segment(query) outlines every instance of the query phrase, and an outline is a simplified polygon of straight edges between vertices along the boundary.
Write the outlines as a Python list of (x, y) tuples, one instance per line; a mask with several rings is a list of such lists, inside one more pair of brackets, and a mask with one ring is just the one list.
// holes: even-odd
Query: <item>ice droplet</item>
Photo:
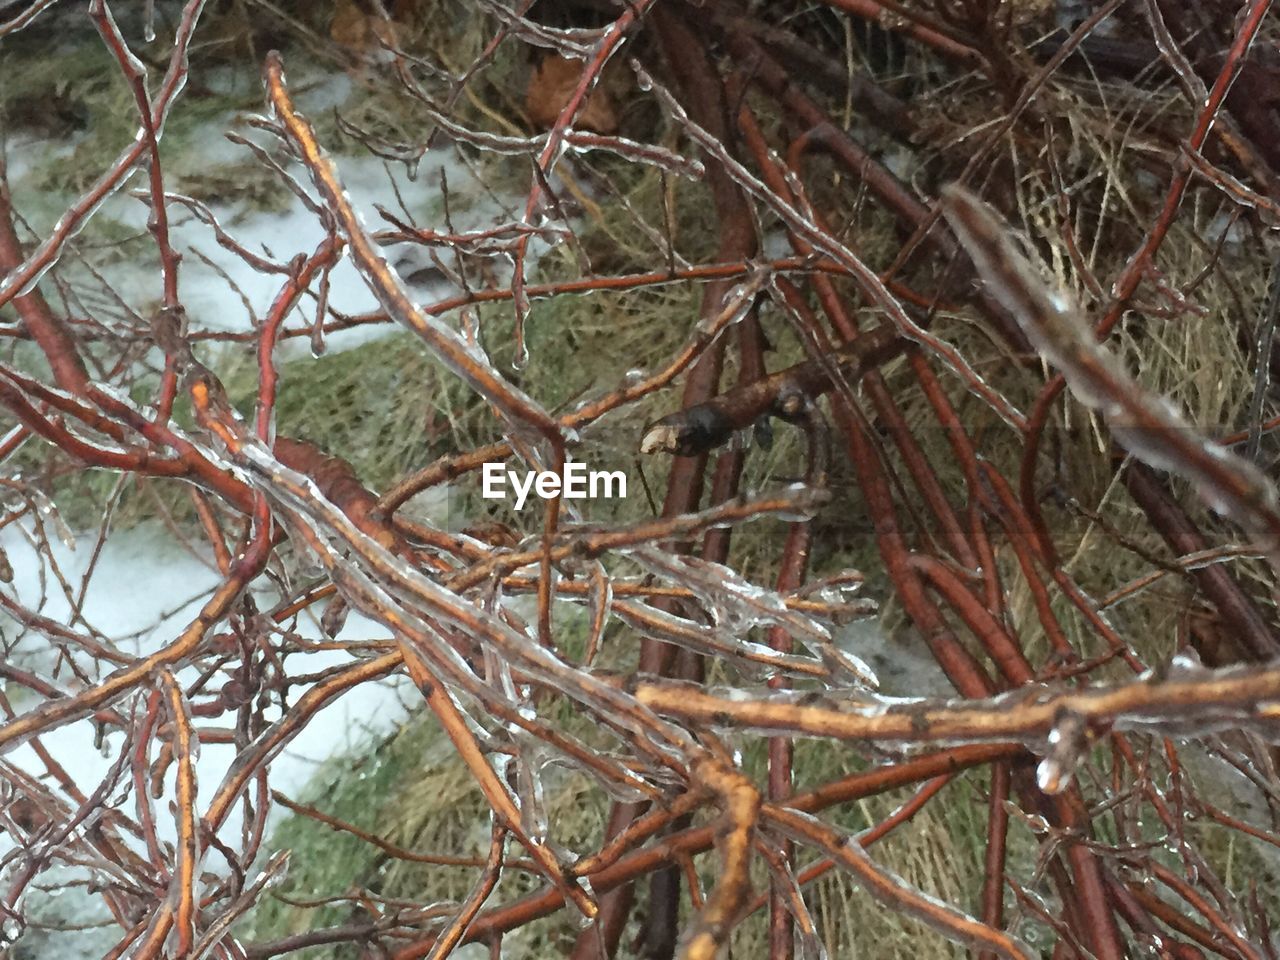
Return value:
[(1079, 756), (1087, 746), (1087, 727), (1085, 719), (1077, 713), (1064, 709), (1055, 720), (1053, 727), (1047, 736), (1048, 751), (1037, 767), (1037, 785), (1045, 794), (1059, 794), (1070, 785)]
[(7, 944), (14, 944), (20, 939), (25, 931), (25, 923), (15, 915), (10, 915), (0, 922), (0, 943)]
[(1072, 777), (1071, 772), (1064, 769), (1057, 759), (1052, 757), (1046, 757), (1041, 760), (1037, 767), (1037, 784), (1040, 790), (1047, 794), (1059, 794), (1070, 784)]

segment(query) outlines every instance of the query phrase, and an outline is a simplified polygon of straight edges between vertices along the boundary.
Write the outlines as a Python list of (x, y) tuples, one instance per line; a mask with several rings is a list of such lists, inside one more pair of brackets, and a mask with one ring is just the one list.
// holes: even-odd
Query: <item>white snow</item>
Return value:
[(879, 680), (879, 692), (887, 696), (954, 697), (954, 689), (919, 635), (913, 628), (905, 627), (892, 634), (886, 630), (878, 617), (855, 620), (839, 628), (835, 641), (841, 648), (859, 657), (873, 669)]
[[(146, 656), (170, 641), (191, 619), (220, 578), (213, 569), (175, 543), (158, 524), (148, 524), (108, 537), (82, 606), (86, 622), (131, 656)], [(393, 682), (363, 684), (320, 711), (271, 766), (271, 785), (288, 793), (304, 785), (318, 762), (367, 741), (370, 735), (387, 730), (407, 715)], [(63, 726), (39, 738), (42, 744), (69, 771), (83, 791), (92, 791), (106, 774), (124, 741), (121, 732), (108, 733), (101, 751), (95, 748), (93, 724), (84, 721)], [(16, 571), (11, 595), (44, 615), (66, 622), (71, 607), (50, 571), (28, 541), (10, 528), (0, 539)], [(214, 791), (235, 755), (230, 745), (202, 745), (196, 767), (202, 797)], [(93, 537), (83, 536), (74, 551), (55, 541), (52, 551), (64, 576), (77, 588), (89, 560)], [(30, 633), (15, 645), (10, 658), (18, 666), (47, 668), (51, 652), (47, 641)], [(290, 674), (308, 673), (353, 660), (337, 651), (291, 654)], [(384, 628), (352, 612), (341, 638), (373, 640), (390, 638)], [(43, 774), (43, 766), (30, 745), (22, 745), (4, 756), (34, 774)], [(294, 627), (303, 638), (320, 639), (315, 621), (301, 616)], [(240, 827), (238, 810), (221, 829), (223, 838), (233, 842)], [(21, 635), (21, 627), (5, 614), (3, 628), (10, 640)], [(260, 610), (268, 610), (277, 597), (264, 591), (254, 594)], [(76, 660), (93, 674), (104, 675), (109, 669), (80, 656)], [(199, 677), (194, 667), (177, 672), (179, 682), (187, 685)], [(19, 712), (26, 705), (10, 683), (6, 689)], [(173, 839), (173, 826), (161, 819), (161, 839)], [(294, 701), (306, 688), (293, 688), (290, 695)], [(267, 719), (279, 718), (278, 708)]]
[[(248, 125), (249, 116), (229, 111), (208, 127), (208, 136), (196, 146), (178, 146), (164, 140), (167, 192), (184, 194), (203, 176), (221, 170), (236, 178), (255, 177), (270, 186), (271, 203), (288, 202), (282, 210), (259, 210), (236, 200), (207, 202), (224, 231), (247, 250), (286, 266), (296, 254), (312, 254), (327, 235), (320, 219), (244, 146), (223, 137), (228, 129), (267, 150), (314, 199), (318, 196), (303, 165), (287, 156), (272, 136)], [(480, 229), (519, 219), (524, 197), (499, 198), (449, 146), (433, 150), (421, 159), (411, 179), (404, 164), (387, 162), (350, 143), (329, 146), (347, 194), (370, 232), (393, 228), (375, 209), (378, 204), (403, 221), (447, 233), (442, 198), (442, 175), (448, 183), (451, 224), (457, 232)], [(218, 245), (214, 230), (178, 202), (167, 204), (172, 245), (183, 257), (179, 271), (180, 299), (186, 309), (192, 330), (247, 331), (254, 325), (244, 299), (259, 318), (266, 314), (284, 279), (280, 274), (255, 272), (235, 253)], [(113, 221), (145, 237), (126, 249), (143, 252), (138, 259), (120, 259), (100, 266), (102, 274), (123, 300), (144, 317), (162, 301), (162, 277), (155, 245), (146, 234), (149, 211), (146, 180), (141, 165), (123, 188), (104, 202), (94, 216)], [(6, 147), (8, 175), (15, 206), (42, 237), (77, 197), (40, 188), (35, 173), (60, 163), (72, 163), (75, 144), (17, 140)], [(331, 271), (329, 305), (340, 314), (359, 314), (377, 310), (377, 303), (348, 257)], [(298, 98), (305, 115), (318, 116), (343, 103), (351, 91), (350, 79), (340, 76), (310, 85)], [(384, 324), (337, 332), (326, 337), (328, 349), (346, 349), (396, 330), (393, 324)], [(398, 245), (384, 248), (386, 259), (404, 275), (430, 262), (420, 246)], [(459, 293), (447, 280), (439, 279), (408, 287), (424, 306)], [(287, 327), (310, 327), (315, 315), (315, 301), (305, 296), (286, 321)], [(282, 360), (304, 355), (310, 349), (306, 337), (283, 341), (279, 355)], [(537, 236), (530, 242), (525, 271), (531, 270), (549, 245)], [(502, 284), (510, 281), (510, 264), (496, 263), (495, 280)], [(93, 239), (91, 226), (83, 237)]]
[[(147, 524), (108, 537), (82, 604), (85, 621), (130, 656), (145, 656), (170, 641), (188, 622), (219, 579), (208, 558), (187, 553), (159, 524)], [(408, 715), (407, 679), (395, 677), (383, 682), (362, 684), (320, 710), (270, 766), (269, 785), (288, 794), (297, 794), (324, 759), (352, 750), (403, 721)], [(96, 747), (94, 726), (87, 720), (61, 726), (38, 738), (41, 744), (71, 776), (81, 791), (88, 794), (99, 786), (118, 757), (125, 739), (121, 732), (107, 733), (100, 749)], [(0, 536), (16, 575), (7, 593), (41, 614), (66, 622), (71, 607), (51, 567), (14, 524)], [(0, 628), (13, 646), (10, 662), (46, 675), (53, 655), (46, 640), (31, 633), (23, 637), (20, 625), (6, 614), (0, 616)], [(236, 756), (233, 745), (202, 744), (197, 758), (198, 812), (203, 810)], [(95, 536), (78, 535), (75, 549), (53, 540), (52, 552), (63, 577), (77, 590), (90, 559)], [(290, 674), (308, 673), (353, 660), (344, 653), (324, 652), (290, 655)], [(163, 797), (154, 803), (158, 835), (163, 843), (175, 840), (176, 828), (170, 805), (173, 795), (173, 773), (170, 769)], [(29, 742), (3, 756), (60, 793)], [(386, 629), (352, 613), (340, 638), (365, 640), (388, 639)], [(218, 835), (234, 849), (239, 848), (242, 808), (236, 805)], [(37, 703), (37, 698), (10, 682), (4, 690), (20, 713)], [(99, 901), (75, 897), (78, 921), (103, 915)], [(320, 639), (314, 619), (301, 616), (294, 627), (303, 638)], [(109, 670), (82, 656), (76, 659), (96, 680)], [(262, 591), (254, 593), (260, 610), (268, 610), (277, 597)], [(223, 872), (220, 856), (211, 850), (203, 869)], [(198, 678), (194, 667), (175, 674), (184, 687)], [(12, 838), (0, 833), (0, 857), (12, 850)], [(124, 814), (137, 815), (131, 794), (121, 805)], [(124, 700), (115, 706), (127, 715), (137, 700)], [(289, 692), (292, 703), (306, 690), (297, 686)], [(61, 946), (68, 950), (81, 938), (73, 937)], [(272, 709), (266, 719), (279, 719), (279, 709)], [(49, 904), (42, 904), (36, 913), (48, 914)], [(63, 670), (61, 682), (74, 689)], [(89, 936), (86, 951), (98, 941)]]

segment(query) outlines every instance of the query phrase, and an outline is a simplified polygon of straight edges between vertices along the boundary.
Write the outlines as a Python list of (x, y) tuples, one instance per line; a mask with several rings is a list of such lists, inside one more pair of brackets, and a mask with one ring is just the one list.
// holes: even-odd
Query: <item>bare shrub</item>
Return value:
[[(82, 10), (32, 0), (4, 5), (0, 31), (4, 129), (24, 163), (22, 189), (0, 185), (4, 535), (4, 609), (0, 933), (16, 957), (52, 926), (31, 904), (72, 889), (98, 899), (112, 957), (444, 956), (473, 941), (509, 955), (669, 956), (973, 953), (981, 956), (1274, 958), (1279, 641), (1274, 600), (1280, 517), (1274, 481), (1275, 230), (1280, 220), (1276, 31), (1267, 3), (1107, 3), (1080, 11), (996, 2), (626, 3), (337, 3), (299, 11), (257, 0), (206, 10), (204, 0)], [(421, 724), (375, 748), (428, 769), (408, 784), (356, 766), (360, 823), (278, 788), (271, 765), (340, 699), (399, 682)], [(114, 529), (147, 519), (217, 574), (143, 646), (87, 614), (86, 598)], [(579, 500), (539, 486), (523, 510), (479, 496), (484, 464), (563, 477), (571, 460), (626, 478), (626, 500)], [(286, 888), (290, 834), (267, 828), (272, 810), (321, 824), (337, 850), (318, 889)], [(63, 735), (106, 753), (101, 779), (45, 748)], [(244, 210), (279, 219), (267, 244), (239, 239)], [(111, 560), (124, 590), (155, 590), (129, 558)], [(224, 757), (214, 781), (196, 776), (201, 743)], [(293, 911), (287, 932), (262, 919), (278, 903)]]

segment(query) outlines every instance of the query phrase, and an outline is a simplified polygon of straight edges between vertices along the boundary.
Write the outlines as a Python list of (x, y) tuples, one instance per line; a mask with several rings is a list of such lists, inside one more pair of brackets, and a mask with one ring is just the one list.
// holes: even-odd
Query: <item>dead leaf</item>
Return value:
[[(545, 130), (550, 128), (566, 105), (577, 86), (586, 64), (581, 61), (567, 59), (556, 54), (548, 54), (537, 66), (528, 84), (525, 105), (527, 113), (536, 128)], [(614, 134), (619, 127), (616, 105), (602, 82), (598, 82), (589, 95), (573, 124), (575, 128), (606, 135)]]
[(330, 36), (332, 40), (360, 59), (374, 58), (384, 50), (384, 45), (399, 46), (399, 24), (365, 8), (356, 0), (338, 0), (330, 27)]

